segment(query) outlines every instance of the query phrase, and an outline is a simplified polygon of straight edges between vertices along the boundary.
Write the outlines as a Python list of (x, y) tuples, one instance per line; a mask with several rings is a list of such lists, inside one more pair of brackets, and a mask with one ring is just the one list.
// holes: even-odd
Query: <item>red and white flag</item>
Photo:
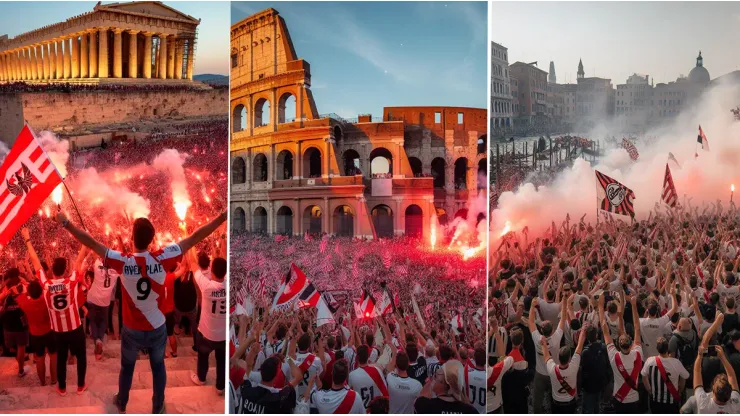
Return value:
[(639, 153), (637, 149), (633, 143), (629, 140), (627, 138), (623, 138), (622, 145), (623, 148), (627, 151), (629, 155), (632, 160), (637, 160), (639, 157)]
[(259, 293), (259, 298), (262, 299), (266, 296), (266, 281), (265, 276), (261, 273), (259, 280), (259, 290), (258, 295)]
[(366, 290), (363, 290), (362, 296), (359, 302), (354, 304), (356, 316), (360, 319), (366, 319), (374, 317), (375, 305), (375, 301), (371, 293)]
[(286, 311), (291, 310), (295, 301), (304, 290), (310, 283), (303, 271), (291, 262), (290, 270), (278, 290), (273, 301), (272, 307), (272, 311), (277, 310)]
[[(697, 142), (701, 145), (703, 150), (708, 151), (710, 150), (709, 147), (707, 138), (703, 131), (703, 130), (699, 124), (699, 133), (697, 138)], [(696, 153), (694, 157), (698, 157), (698, 153)]]
[(26, 124), (16, 139), (12, 148), (0, 168), (0, 244), (5, 245), (25, 222), (36, 212), (38, 208), (62, 181), (60, 174)]
[(394, 312), (396, 308), (396, 303), (399, 300), (391, 296), (387, 287), (384, 287), (382, 295), (380, 301), (376, 304), (375, 309), (374, 316), (381, 316), (390, 313)]
[(672, 208), (676, 206), (678, 199), (677, 193), (672, 177), (669, 167), (667, 162), (666, 167), (662, 195), (662, 199), (666, 204)]

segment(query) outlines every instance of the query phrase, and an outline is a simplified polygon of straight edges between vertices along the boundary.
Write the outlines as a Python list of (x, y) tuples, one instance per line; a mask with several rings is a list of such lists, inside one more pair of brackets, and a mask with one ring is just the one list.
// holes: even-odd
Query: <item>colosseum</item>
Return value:
[(267, 9), (233, 25), (231, 29), (231, 215), (232, 230), (291, 235), (314, 233), (373, 238), (401, 235), (425, 238), (434, 223), (445, 224), (454, 217), (466, 217), (468, 200), (486, 189), (487, 109), (448, 107), (385, 107), (381, 119), (368, 114), (350, 120), (334, 114), (320, 114), (312, 96), (310, 64), (297, 56), (285, 21), (275, 9)]

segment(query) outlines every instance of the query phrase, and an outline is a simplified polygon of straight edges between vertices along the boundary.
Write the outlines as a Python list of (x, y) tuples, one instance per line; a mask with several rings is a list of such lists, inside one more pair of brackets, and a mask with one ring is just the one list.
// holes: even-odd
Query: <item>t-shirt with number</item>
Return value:
[(226, 338), (226, 324), (227, 302), (226, 289), (224, 281), (211, 280), (211, 272), (198, 270), (194, 274), (195, 281), (201, 291), (202, 299), (200, 319), (198, 329), (206, 339), (216, 342), (224, 341)]
[(422, 385), (416, 380), (408, 376), (402, 377), (395, 373), (389, 373), (386, 378), (389, 392), (389, 414), (411, 414), (414, 410), (414, 403), (422, 389)]
[[(485, 370), (472, 367), (467, 367), (467, 392), (470, 403), (479, 413), (484, 414), (486, 413), (486, 391), (487, 375)], [(464, 378), (462, 381), (465, 382)]]
[(123, 318), (123, 325), (130, 329), (142, 331), (150, 331), (160, 327), (165, 324), (165, 317), (161, 310), (160, 304), (164, 302), (165, 292), (165, 279), (167, 271), (173, 270), (182, 259), (182, 251), (179, 245), (175, 243), (153, 252), (142, 252), (130, 254), (125, 254), (109, 249), (106, 252), (103, 265), (119, 273), (122, 286)]
[[(351, 388), (360, 394), (364, 407), (367, 408), (372, 400), (376, 397), (384, 396), (382, 395), (381, 388), (375, 380), (370, 376), (368, 371), (372, 372), (374, 370), (377, 375), (378, 381), (387, 390), (387, 385), (381, 369), (374, 365), (369, 364), (365, 368), (361, 367), (356, 369), (349, 374), (348, 383)], [(364, 369), (369, 367), (369, 370)]]
[(294, 388), (289, 385), (281, 389), (279, 389), (252, 382), (251, 380), (245, 380), (241, 385), (237, 392), (234, 396), (237, 401), (236, 408), (236, 413), (241, 414), (288, 414), (293, 412), (296, 402), (296, 392)]
[(365, 408), (361, 399), (360, 395), (347, 387), (339, 389), (321, 390), (313, 391), (310, 397), (310, 405), (312, 413), (327, 414), (333, 414), (343, 402), (348, 394), (354, 393), (355, 397), (350, 408), (347, 412), (341, 412), (347, 414), (365, 414)]
[(572, 358), (567, 368), (562, 368), (551, 358), (548, 360), (547, 365), (548, 374), (550, 378), (552, 395), (553, 401), (561, 403), (567, 403), (575, 399), (575, 397), (570, 395), (557, 376), (556, 367), (559, 372), (564, 382), (572, 389), (577, 389), (577, 379), (581, 358), (580, 354), (575, 354)]
[[(487, 382), (488, 387), (487, 402), (487, 406), (492, 412), (500, 408), (502, 404), (501, 383), (504, 374), (512, 368), (514, 364), (514, 357), (508, 356), (502, 361), (500, 361), (493, 366), (487, 366), (487, 373), (488, 377)], [(494, 380), (492, 377), (495, 373), (496, 377)]]
[(39, 276), (43, 291), (43, 296), (49, 310), (49, 314), (52, 329), (56, 332), (67, 332), (72, 331), (81, 326), (80, 307), (78, 286), (80, 282), (77, 278), (76, 272), (72, 272), (69, 276), (61, 278), (56, 278), (47, 279), (44, 271), (40, 269)]
[(94, 266), (94, 279), (87, 294), (87, 298), (90, 303), (103, 307), (108, 307), (111, 302), (112, 293), (114, 292), (119, 275), (115, 270), (104, 267), (102, 262), (100, 259), (96, 259)]
[[(314, 376), (319, 377), (323, 370), (322, 360), (314, 354), (306, 352), (298, 352), (294, 361), (294, 364), (299, 367), (301, 366), (308, 356), (312, 355), (314, 358), (312, 363), (303, 375), (303, 380), (295, 387), (298, 394), (298, 397), (303, 397), (308, 386), (309, 379)], [(290, 365), (287, 361), (282, 364), (282, 370), (287, 380), (292, 378)]]
[(716, 403), (711, 392), (706, 392), (702, 386), (700, 386), (695, 390), (694, 397), (696, 398), (698, 413), (703, 414), (736, 414), (740, 413), (740, 394), (736, 391), (732, 391), (731, 396), (729, 401), (723, 405), (720, 405)]

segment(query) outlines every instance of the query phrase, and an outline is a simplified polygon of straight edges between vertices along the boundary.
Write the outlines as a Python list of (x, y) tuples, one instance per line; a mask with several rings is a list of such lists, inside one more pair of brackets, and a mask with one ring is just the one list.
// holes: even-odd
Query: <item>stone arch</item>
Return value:
[(239, 104), (234, 107), (232, 114), (232, 132), (240, 132), (246, 130), (247, 124), (247, 112), (246, 108), (243, 104)]
[(414, 177), (418, 177), (422, 175), (423, 171), (422, 163), (421, 160), (415, 157), (409, 157), (408, 160)]
[(477, 178), (477, 189), (486, 189), (488, 186), (487, 158), (481, 158), (478, 163)]
[(460, 157), (455, 161), (454, 172), (454, 178), (455, 188), (459, 190), (466, 190), (467, 188), (468, 159), (465, 157)]
[(320, 207), (316, 205), (311, 205), (304, 209), (302, 222), (303, 224), (303, 232), (307, 232), (311, 234), (320, 234), (322, 231), (322, 211)]
[(291, 235), (293, 234), (293, 212), (291, 208), (287, 206), (283, 206), (278, 209), (276, 216), (276, 234)]
[(267, 158), (264, 153), (259, 153), (254, 157), (253, 162), (253, 182), (263, 182), (268, 180), (268, 162)]
[(321, 177), (322, 173), (322, 155), (320, 150), (316, 147), (313, 146), (306, 149), (303, 154), (303, 178), (314, 178)]
[(276, 160), (277, 168), (277, 180), (287, 180), (292, 179), (294, 168), (294, 160), (292, 152), (286, 149), (279, 152)]
[(270, 124), (270, 114), (271, 108), (269, 99), (264, 98), (260, 98), (255, 102), (255, 107), (253, 111), (254, 119), (254, 128), (265, 126)]
[(335, 125), (333, 129), (334, 140), (339, 141), (341, 141), (343, 138), (343, 132), (341, 127), (337, 125)]
[(354, 213), (351, 207), (347, 205), (341, 205), (336, 207), (333, 214), (333, 224), (334, 228), (333, 233), (338, 236), (350, 237), (354, 236)]
[(376, 206), (371, 210), (371, 214), (377, 237), (380, 238), (392, 238), (394, 235), (394, 231), (393, 212), (389, 206), (382, 204)]
[(246, 165), (245, 161), (242, 157), (236, 156), (232, 162), (232, 167), (231, 171), (232, 177), (232, 184), (244, 184), (246, 181)]
[(393, 170), (393, 155), (387, 148), (379, 147), (372, 150), (370, 154), (370, 165), (371, 175), (382, 174), (392, 174)]
[(446, 163), (445, 159), (441, 157), (437, 157), (431, 161), (431, 173), (434, 179), (434, 188), (445, 188), (445, 181)]
[(447, 211), (443, 208), (435, 207), (435, 209), (437, 217), (437, 222), (438, 222), (440, 226), (445, 226), (447, 225), (449, 220), (448, 219)]
[(353, 149), (349, 149), (344, 151), (342, 155), (344, 172), (345, 176), (351, 176), (359, 174), (362, 174), (360, 162), (361, 162), (359, 153)]
[(412, 204), (407, 207), (405, 211), (405, 236), (413, 238), (423, 238), (423, 210), (417, 204)]
[[(477, 154), (483, 154), (487, 153), (487, 136), (486, 134), (479, 136), (477, 143)], [(496, 121), (498, 120), (497, 118)]]
[(241, 207), (237, 207), (234, 211), (233, 216), (231, 223), (233, 231), (244, 231), (246, 228), (246, 216), (245, 211)]
[(252, 221), (252, 231), (256, 233), (260, 233), (264, 234), (267, 233), (267, 212), (265, 208), (259, 205), (254, 211)]
[(280, 97), (278, 104), (278, 124), (287, 123), (295, 121), (296, 117), (296, 96), (291, 92), (284, 92)]

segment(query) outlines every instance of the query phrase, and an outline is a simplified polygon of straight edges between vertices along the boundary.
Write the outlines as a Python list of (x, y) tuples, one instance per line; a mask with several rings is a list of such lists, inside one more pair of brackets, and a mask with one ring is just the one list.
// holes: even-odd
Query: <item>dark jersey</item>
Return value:
[(414, 407), (415, 413), (420, 414), (478, 414), (478, 411), (473, 406), (456, 401), (451, 402), (437, 398), (431, 399), (423, 397), (419, 397), (415, 402)]
[(292, 413), (296, 405), (296, 390), (291, 386), (287, 386), (281, 389), (269, 388), (258, 384), (254, 384), (248, 380), (244, 380), (240, 388), (241, 397), (235, 411), (241, 414), (288, 414)]
[(416, 362), (416, 363), (409, 365), (407, 372), (409, 376), (415, 379), (420, 382), (423, 386), (426, 382), (427, 376), (427, 365), (426, 361), (424, 357), (419, 357)]

